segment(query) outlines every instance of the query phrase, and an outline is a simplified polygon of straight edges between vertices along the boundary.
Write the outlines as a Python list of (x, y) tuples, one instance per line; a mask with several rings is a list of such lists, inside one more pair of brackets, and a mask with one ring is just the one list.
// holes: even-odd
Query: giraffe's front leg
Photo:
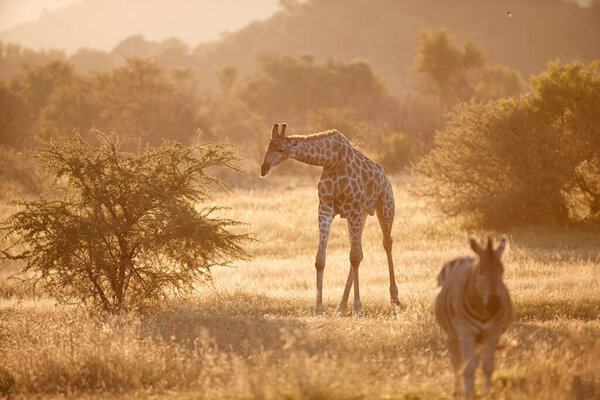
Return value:
[(324, 311), (324, 308), (322, 300), (322, 291), (323, 277), (326, 261), (326, 250), (330, 228), (334, 216), (333, 213), (333, 208), (323, 204), (319, 204), (319, 230), (320, 234), (319, 247), (316, 257), (315, 263), (316, 273), (316, 302), (314, 310), (314, 315), (322, 315)]
[(337, 313), (342, 314), (346, 312), (347, 307), (347, 303), (349, 296), (350, 290), (352, 286), (353, 282), (353, 270), (352, 265), (349, 269), (349, 271), (347, 279), (342, 298), (340, 302), (336, 311)]

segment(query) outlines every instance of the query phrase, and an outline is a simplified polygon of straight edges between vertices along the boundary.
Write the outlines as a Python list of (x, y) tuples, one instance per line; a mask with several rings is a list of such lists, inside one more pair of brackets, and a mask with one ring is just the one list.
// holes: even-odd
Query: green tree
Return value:
[(36, 163), (31, 158), (27, 158), (12, 147), (0, 145), (0, 186), (2, 189), (0, 192), (0, 199), (12, 199), (16, 194), (27, 196), (38, 195), (42, 192), (48, 177), (38, 172)]
[(572, 175), (564, 190), (572, 196), (571, 200), (584, 209), (577, 212), (581, 216), (596, 218), (600, 217), (600, 77), (598, 70), (598, 61), (586, 66), (580, 62), (561, 65), (560, 60), (548, 63), (548, 69), (537, 76), (532, 77), (531, 84), (534, 94), (530, 99), (532, 111), (546, 124), (559, 132), (560, 138), (556, 151), (565, 161), (565, 167), (571, 171)]
[(138, 308), (172, 294), (177, 295), (190, 292), (198, 279), (209, 279), (211, 266), (228, 265), (233, 259), (247, 257), (241, 245), (249, 236), (228, 231), (239, 222), (219, 217), (217, 207), (204, 205), (210, 199), (213, 188), (229, 190), (227, 185), (209, 173), (216, 168), (236, 169), (237, 156), (227, 144), (201, 144), (196, 141), (190, 148), (173, 141), (163, 141), (159, 147), (142, 146), (140, 140), (135, 154), (120, 150), (125, 141), (116, 135), (104, 135), (96, 130), (95, 135), (100, 144), (93, 147), (77, 134), (70, 140), (49, 140), (31, 153), (55, 178), (54, 190), (36, 201), (14, 201), (19, 210), (6, 219), (2, 227), (6, 234), (17, 239), (4, 253), (9, 259), (26, 261), (23, 273), (29, 283), (40, 283), (60, 301), (88, 303), (111, 312)]
[(41, 66), (36, 66), (29, 64), (24, 65), (22, 71), (11, 80), (11, 89), (21, 97), (25, 102), (32, 117), (37, 118), (41, 109), (47, 104), (50, 97), (58, 87), (68, 84), (76, 74), (71, 64), (65, 61), (58, 60), (49, 62)]
[(421, 30), (416, 34), (417, 48), (414, 65), (414, 70), (425, 77), (430, 90), (438, 95), (442, 111), (447, 110), (458, 101), (467, 101), (472, 98), (491, 99), (516, 95), (522, 91), (525, 86), (518, 72), (503, 66), (488, 66), (484, 52), (469, 40), (462, 49), (456, 44), (450, 34), (445, 29), (439, 28), (431, 30)]
[(30, 121), (28, 110), (24, 101), (16, 94), (0, 82), (0, 145), (7, 145), (13, 147), (19, 147), (28, 142), (29, 136)]
[(485, 222), (500, 225), (504, 223), (537, 222), (552, 219), (564, 219), (567, 214), (559, 190), (566, 179), (561, 164), (555, 153), (557, 137), (555, 131), (536, 120), (526, 109), (521, 107), (513, 100), (502, 100), (484, 104), (475, 102), (460, 104), (454, 108), (444, 129), (436, 135), (434, 148), (413, 168), (427, 179), (415, 188), (416, 192), (429, 198), (447, 215), (468, 215), (480, 218)]
[(216, 75), (219, 83), (219, 87), (221, 92), (221, 95), (225, 98), (229, 96), (236, 82), (237, 78), (237, 69), (234, 67), (225, 67), (217, 71)]
[(307, 127), (310, 132), (316, 132), (325, 131), (331, 129), (335, 129), (344, 134), (349, 140), (364, 139), (369, 136), (369, 124), (356, 120), (356, 111), (352, 108), (340, 108), (332, 107), (313, 110), (307, 113)]
[(525, 84), (518, 71), (501, 65), (487, 66), (481, 71), (480, 78), (474, 86), (474, 93), (473, 97), (478, 100), (483, 100), (485, 101), (514, 96), (522, 92), (525, 86)]
[(195, 92), (196, 83), (194, 74), (189, 70), (168, 70), (149, 60), (133, 58), (127, 60), (124, 66), (107, 73), (99, 73), (73, 77), (68, 83), (56, 88), (46, 102), (40, 113), (38, 134), (43, 137), (57, 137), (69, 134), (74, 129), (85, 132), (92, 128), (96, 128), (107, 131), (127, 132), (134, 137), (140, 137), (157, 144), (163, 136), (182, 141), (193, 135), (200, 124), (198, 113), (198, 97)]
[(93, 71), (108, 71), (116, 67), (121, 60), (113, 54), (99, 50), (87, 48), (81, 48), (69, 57), (69, 61), (72, 62), (78, 72), (83, 73), (87, 73)]
[(394, 102), (387, 92), (384, 85), (364, 61), (344, 62), (332, 60), (322, 64), (317, 64), (312, 56), (299, 57), (266, 55), (259, 58), (260, 72), (254, 75), (241, 87), (238, 95), (253, 111), (268, 121), (276, 121), (285, 120), (296, 129), (305, 129), (307, 115), (312, 111), (328, 108), (353, 108), (357, 120), (375, 123), (380, 122), (382, 116), (387, 115)]
[(381, 135), (380, 138), (377, 162), (384, 168), (386, 172), (397, 172), (403, 170), (413, 158), (416, 150), (416, 142), (405, 134), (403, 133), (394, 132), (394, 133), (387, 135)]
[(417, 192), (430, 198), (446, 213), (452, 215), (474, 215), (482, 218), (485, 222), (504, 225), (518, 223), (591, 219), (600, 218), (600, 114), (600, 81), (596, 62), (587, 67), (578, 62), (562, 65), (557, 61), (548, 64), (548, 70), (531, 79), (533, 94), (516, 99), (502, 99), (484, 104), (475, 102), (459, 104), (451, 113), (446, 127), (436, 135), (434, 149), (415, 166), (415, 170), (426, 177), (425, 182), (417, 188)]

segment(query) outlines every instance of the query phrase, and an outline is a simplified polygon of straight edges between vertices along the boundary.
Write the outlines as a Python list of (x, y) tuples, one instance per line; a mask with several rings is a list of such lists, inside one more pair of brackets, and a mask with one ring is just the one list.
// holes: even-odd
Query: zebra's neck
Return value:
[(469, 275), (465, 290), (465, 300), (470, 305), (471, 309), (476, 311), (477, 317), (482, 321), (487, 321), (498, 313), (500, 306), (498, 298), (495, 293), (487, 293), (487, 305), (484, 299), (485, 297), (478, 287), (477, 282), (479, 274), (479, 265), (475, 265), (471, 271), (470, 275)]
[(479, 291), (477, 287), (477, 277), (479, 265), (474, 265), (468, 277), (465, 289), (465, 297), (471, 306), (477, 308), (484, 307), (483, 296)]

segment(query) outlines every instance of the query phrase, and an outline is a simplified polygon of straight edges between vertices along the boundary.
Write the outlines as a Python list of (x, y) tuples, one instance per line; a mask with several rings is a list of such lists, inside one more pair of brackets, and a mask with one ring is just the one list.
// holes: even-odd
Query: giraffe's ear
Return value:
[(279, 138), (278, 127), (279, 129), (279, 124), (275, 123), (273, 126), (272, 130), (272, 134), (271, 139), (273, 140), (277, 140)]
[(280, 139), (286, 138), (285, 137), (286, 129), (287, 127), (287, 123), (282, 123), (281, 126), (282, 127), (279, 137), (280, 135)]

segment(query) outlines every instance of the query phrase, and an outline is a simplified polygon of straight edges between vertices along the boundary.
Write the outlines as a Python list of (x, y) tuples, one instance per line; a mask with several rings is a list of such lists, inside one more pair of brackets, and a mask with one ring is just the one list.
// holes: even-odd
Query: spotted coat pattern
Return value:
[(362, 233), (366, 216), (377, 214), (383, 235), (383, 245), (387, 255), (390, 280), (390, 294), (392, 303), (399, 306), (398, 291), (394, 276), (391, 230), (395, 211), (394, 197), (391, 185), (382, 168), (359, 151), (340, 133), (334, 130), (303, 136), (285, 136), (286, 123), (282, 125), (282, 132), (279, 133), (278, 123), (274, 125), (272, 135), (261, 169), (261, 176), (266, 176), (272, 167), (290, 158), (309, 164), (324, 167), (318, 184), (319, 206), (319, 225), (320, 239), (315, 264), (317, 275), (317, 296), (315, 311), (317, 315), (323, 313), (322, 294), (322, 281), (326, 258), (326, 249), (331, 223), (335, 216), (347, 219), (350, 243), (350, 268), (343, 296), (338, 308), (338, 312), (345, 312), (351, 286), (354, 284), (354, 292), (353, 313), (360, 314), (361, 306), (358, 279), (358, 268), (363, 257), (362, 246)]

